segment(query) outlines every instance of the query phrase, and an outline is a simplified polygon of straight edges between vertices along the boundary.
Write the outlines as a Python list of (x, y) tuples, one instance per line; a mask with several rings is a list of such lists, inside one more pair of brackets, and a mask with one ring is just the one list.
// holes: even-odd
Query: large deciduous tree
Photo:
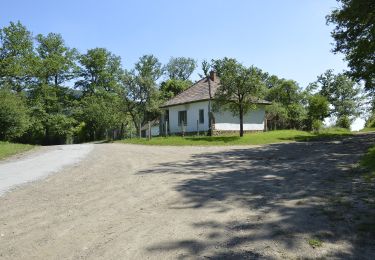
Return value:
[(138, 132), (146, 122), (154, 119), (160, 114), (159, 107), (161, 103), (160, 92), (156, 82), (162, 75), (162, 66), (158, 59), (152, 55), (143, 55), (135, 65), (135, 69), (124, 73), (122, 78), (122, 82), (125, 94), (124, 95), (124, 100), (126, 105), (126, 109), (130, 114)]
[(113, 54), (105, 48), (95, 48), (87, 51), (87, 53), (80, 56), (79, 60), (82, 66), (80, 74), (81, 80), (78, 80), (74, 85), (79, 88), (86, 94), (93, 94), (101, 91), (114, 92), (119, 91), (119, 84), (122, 74), (121, 62), (121, 58)]
[(70, 80), (71, 80), (77, 76), (78, 68), (76, 64), (78, 53), (76, 49), (72, 49), (66, 46), (62, 37), (60, 34), (50, 33), (46, 36), (40, 34), (36, 37), (38, 45), (36, 49), (40, 59), (40, 63), (38, 67), (38, 76), (41, 82), (45, 84), (53, 85), (56, 87)]
[(332, 35), (336, 43), (333, 51), (336, 53), (343, 53), (349, 63), (350, 70), (349, 74), (356, 79), (365, 81), (365, 85), (368, 90), (375, 89), (375, 0), (338, 0), (340, 3), (340, 7), (332, 11), (332, 12), (327, 18), (327, 22), (335, 25)]
[(20, 92), (30, 87), (35, 73), (34, 68), (35, 70), (36, 60), (33, 44), (33, 40), (31, 32), (27, 30), (27, 28), (19, 22), (15, 23), (11, 22), (9, 26), (0, 29), (0, 87), (7, 87), (17, 92)]
[(309, 85), (308, 88), (311, 91), (318, 91), (318, 93), (326, 98), (331, 105), (330, 114), (334, 116), (337, 120), (339, 126), (347, 126), (348, 124), (340, 124), (340, 122), (345, 122), (349, 120), (349, 124), (357, 117), (360, 115), (361, 104), (362, 104), (361, 90), (360, 86), (353, 81), (347, 76), (343, 74), (334, 74), (332, 70), (328, 70), (318, 77), (317, 81)]
[(220, 86), (216, 92), (214, 98), (214, 109), (219, 110), (223, 108), (227, 108), (235, 115), (239, 116), (240, 122), (240, 136), (242, 137), (244, 132), (243, 129), (244, 115), (251, 110), (256, 108), (256, 103), (262, 93), (264, 85), (262, 78), (262, 74), (261, 70), (253, 66), (249, 67), (246, 67), (234, 59), (224, 58), (225, 59), (213, 61), (213, 65), (220, 78)]
[(166, 74), (169, 79), (185, 81), (189, 79), (191, 75), (197, 67), (197, 63), (194, 59), (190, 58), (182, 57), (175, 57), (177, 58), (172, 57), (169, 61), (164, 68)]

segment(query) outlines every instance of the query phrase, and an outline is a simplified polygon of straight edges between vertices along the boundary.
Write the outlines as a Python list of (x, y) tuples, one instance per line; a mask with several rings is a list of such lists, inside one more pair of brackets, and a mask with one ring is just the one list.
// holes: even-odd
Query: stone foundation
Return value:
[[(240, 130), (213, 130), (212, 132), (212, 136), (231, 135), (239, 135)], [(244, 134), (252, 133), (263, 132), (265, 131), (263, 130), (244, 130)]]

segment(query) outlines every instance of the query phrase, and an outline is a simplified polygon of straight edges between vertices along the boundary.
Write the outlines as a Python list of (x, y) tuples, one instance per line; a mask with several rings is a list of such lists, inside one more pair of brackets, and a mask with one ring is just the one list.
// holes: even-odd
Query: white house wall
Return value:
[[(219, 112), (214, 112), (215, 122), (215, 130), (228, 131), (240, 131), (240, 121), (238, 116), (233, 116), (232, 112), (226, 111)], [(243, 129), (249, 131), (260, 131), (264, 130), (264, 123), (265, 111), (264, 106), (260, 106), (255, 110), (253, 110), (244, 115), (244, 122)]]
[(187, 110), (187, 124), (185, 127), (186, 132), (197, 132), (197, 120), (199, 120), (199, 110), (202, 109), (204, 110), (204, 123), (199, 125), (199, 131), (209, 131), (208, 124), (208, 101), (201, 101), (203, 102), (198, 102), (181, 105), (174, 106), (168, 108), (169, 112), (169, 129), (171, 133), (177, 133), (181, 132), (181, 126), (178, 125), (178, 112)]

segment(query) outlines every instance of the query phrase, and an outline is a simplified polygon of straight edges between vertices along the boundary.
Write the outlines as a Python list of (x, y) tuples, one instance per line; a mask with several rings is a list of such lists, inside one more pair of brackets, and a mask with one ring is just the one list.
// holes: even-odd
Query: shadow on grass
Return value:
[[(186, 176), (173, 188), (182, 195), (182, 200), (170, 206), (170, 210), (178, 210), (193, 209), (197, 216), (195, 221), (185, 223), (201, 234), (199, 238), (183, 237), (179, 240), (172, 239), (152, 245), (146, 245), (146, 250), (159, 252), (178, 251), (180, 258), (245, 259), (272, 258), (299, 258), (317, 257), (361, 259), (375, 259), (375, 235), (368, 227), (375, 224), (373, 217), (375, 213), (374, 201), (368, 200), (369, 194), (366, 190), (373, 187), (364, 186), (359, 182), (357, 172), (351, 167), (374, 142), (375, 135), (359, 135), (350, 137), (343, 142), (322, 142), (275, 144), (255, 149), (232, 149), (228, 151), (193, 155), (187, 160), (160, 164), (152, 168), (141, 171), (137, 174), (163, 174), (172, 175), (177, 174)], [(322, 241), (322, 251), (311, 246), (308, 241)], [(233, 220), (218, 220), (219, 214), (230, 214)], [(329, 248), (324, 248), (326, 244), (335, 244)], [(243, 213), (237, 216), (236, 209)]]

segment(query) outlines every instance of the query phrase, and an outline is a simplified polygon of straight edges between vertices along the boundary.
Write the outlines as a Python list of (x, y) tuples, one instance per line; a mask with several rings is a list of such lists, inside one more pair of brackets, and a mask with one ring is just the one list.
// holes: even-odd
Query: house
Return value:
[[(220, 80), (215, 72), (211, 72), (210, 77), (199, 80), (186, 90), (168, 101), (162, 106), (163, 114), (161, 122), (161, 129), (164, 134), (166, 128), (170, 134), (192, 133), (201, 132), (207, 132), (213, 135), (218, 135), (224, 133), (232, 133), (239, 132), (240, 128), (240, 121), (238, 116), (233, 116), (233, 113), (229, 111), (212, 111), (212, 104), (215, 93), (220, 84)], [(265, 106), (272, 103), (264, 100), (256, 100), (257, 108), (244, 115), (244, 123), (243, 128), (245, 132), (256, 131), (263, 131), (265, 128)], [(211, 112), (211, 120), (208, 119)]]

